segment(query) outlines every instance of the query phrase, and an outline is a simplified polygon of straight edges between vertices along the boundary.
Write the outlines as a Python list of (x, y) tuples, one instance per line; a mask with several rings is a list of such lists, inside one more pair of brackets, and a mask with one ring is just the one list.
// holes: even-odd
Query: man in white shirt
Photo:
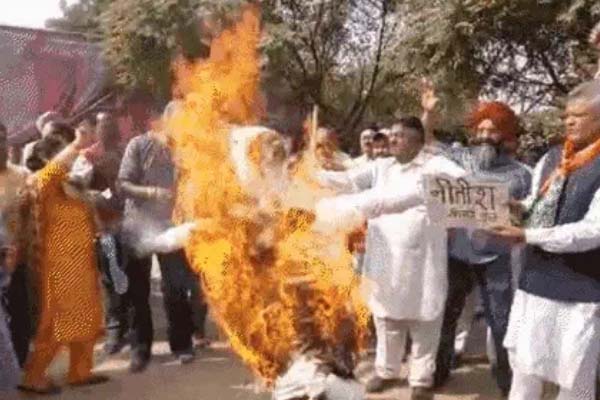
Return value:
[(376, 133), (376, 129), (368, 128), (361, 132), (360, 136), (360, 140), (361, 156), (357, 157), (353, 160), (355, 165), (359, 166), (364, 164), (375, 159), (373, 152), (373, 139)]
[(511, 312), (509, 325), (504, 344), (508, 351), (513, 372), (513, 382), (509, 399), (514, 400), (539, 400), (542, 396), (544, 382), (552, 382), (560, 387), (559, 400), (594, 400), (596, 376), (600, 354), (600, 270), (597, 264), (600, 254), (600, 80), (583, 83), (569, 95), (565, 112), (566, 140), (564, 146), (551, 149), (535, 167), (531, 194), (523, 203), (525, 214), (525, 228), (509, 226), (495, 228), (495, 233), (510, 241), (527, 244), (526, 257)]
[(419, 118), (407, 117), (393, 127), (390, 137), (390, 152), (394, 157), (382, 159), (345, 172), (323, 172), (321, 180), (329, 185), (351, 193), (332, 199), (317, 212), (318, 218), (342, 221), (368, 219), (368, 231), (366, 240), (365, 271), (370, 288), (367, 301), (375, 319), (377, 342), (375, 368), (377, 374), (366, 384), (369, 392), (382, 391), (398, 381), (407, 335), (412, 337), (411, 364), (409, 379), (413, 400), (429, 399), (433, 397), (431, 390), (447, 288), (447, 230), (429, 219), (424, 201), (424, 175), (431, 174), (463, 175), (464, 171), (449, 159), (422, 151), (424, 144), (424, 130)]

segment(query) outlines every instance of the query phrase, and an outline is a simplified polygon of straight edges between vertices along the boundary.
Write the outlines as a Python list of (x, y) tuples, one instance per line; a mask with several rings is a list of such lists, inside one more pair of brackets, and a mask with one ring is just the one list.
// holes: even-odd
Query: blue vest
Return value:
[[(520, 278), (520, 288), (527, 292), (542, 297), (567, 302), (600, 302), (600, 249), (579, 253), (553, 253), (547, 252), (536, 246), (527, 246), (525, 265)], [(555, 219), (555, 226), (581, 221), (586, 214), (596, 192), (600, 187), (600, 157), (597, 157), (594, 161), (572, 173), (567, 179), (560, 198)], [(561, 162), (562, 148), (556, 147), (549, 151), (548, 156), (542, 170), (542, 185)]]

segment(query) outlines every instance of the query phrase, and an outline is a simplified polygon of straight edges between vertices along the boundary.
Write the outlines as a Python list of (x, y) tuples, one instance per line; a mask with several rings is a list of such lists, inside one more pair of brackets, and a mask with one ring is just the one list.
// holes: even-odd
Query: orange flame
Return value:
[[(287, 193), (277, 192), (274, 201), (266, 203), (264, 193), (252, 196), (253, 185), (240, 181), (231, 155), (232, 126), (253, 124), (260, 120), (263, 110), (259, 97), (259, 63), (257, 49), (260, 38), (260, 21), (257, 9), (249, 8), (244, 11), (238, 24), (213, 41), (209, 59), (189, 65), (181, 61), (176, 64), (177, 90), (185, 98), (166, 123), (179, 173), (177, 215), (181, 221), (202, 221), (201, 229), (195, 231), (186, 246), (186, 252), (193, 268), (202, 274), (208, 301), (220, 327), (227, 335), (233, 349), (256, 374), (270, 383), (284, 371), (302, 341), (309, 336), (313, 343), (324, 348), (332, 348), (346, 342), (351, 353), (357, 352), (365, 336), (367, 321), (366, 312), (358, 294), (356, 278), (351, 268), (351, 257), (345, 248), (345, 232), (336, 233), (333, 237), (317, 233), (312, 226), (314, 218), (310, 205), (305, 207), (292, 206), (284, 199), (293, 196), (296, 202), (312, 203), (316, 199), (306, 166), (302, 161), (297, 168), (296, 180)], [(279, 144), (271, 132), (253, 139), (247, 150), (247, 160), (259, 173), (258, 179), (266, 179), (260, 168), (266, 150)], [(304, 286), (298, 282), (309, 282), (310, 290), (298, 289)]]

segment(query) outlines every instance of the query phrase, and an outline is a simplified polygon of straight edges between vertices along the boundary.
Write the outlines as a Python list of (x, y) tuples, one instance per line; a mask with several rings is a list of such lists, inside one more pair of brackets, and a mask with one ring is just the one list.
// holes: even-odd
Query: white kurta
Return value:
[[(562, 387), (570, 389), (575, 385), (585, 385), (577, 380), (587, 379), (584, 365), (590, 355), (597, 360), (591, 362), (596, 365), (600, 348), (600, 303), (569, 303), (541, 297), (519, 290), (515, 293), (508, 329), (504, 343), (508, 351), (513, 367), (523, 373), (556, 383)], [(600, 247), (600, 190), (594, 196), (587, 213), (581, 221), (547, 228), (539, 228), (525, 229), (526, 242), (552, 253), (572, 253), (588, 251)], [(541, 172), (546, 156), (537, 164), (533, 177), (532, 194), (523, 202), (525, 206), (530, 206), (541, 186)]]
[(400, 164), (393, 158), (381, 159), (345, 173), (327, 173), (321, 179), (342, 190), (360, 192), (355, 194), (342, 196), (331, 210), (342, 215), (349, 209), (354, 209), (369, 219), (366, 242), (365, 273), (368, 279), (368, 303), (375, 317), (402, 320), (432, 321), (442, 314), (447, 294), (447, 236), (445, 228), (428, 219), (424, 196), (424, 176), (428, 174), (446, 174), (457, 177), (464, 175), (464, 170), (446, 158), (421, 152), (414, 160), (406, 164)]
[(593, 303), (569, 303), (546, 299), (517, 289), (511, 311), (509, 328), (503, 343), (509, 352), (511, 366), (523, 373), (536, 376), (564, 387), (570, 389), (581, 374), (591, 373), (593, 381), (594, 371), (584, 364), (585, 356), (590, 355), (597, 360), (600, 349), (600, 305)]

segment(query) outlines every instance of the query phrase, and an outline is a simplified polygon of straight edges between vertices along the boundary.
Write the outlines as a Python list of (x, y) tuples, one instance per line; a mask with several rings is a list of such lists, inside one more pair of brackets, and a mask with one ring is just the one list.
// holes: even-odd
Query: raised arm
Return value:
[(377, 168), (376, 163), (372, 162), (344, 171), (328, 171), (322, 170), (317, 173), (317, 179), (320, 184), (326, 187), (337, 190), (341, 193), (352, 193), (367, 190), (373, 187)]
[(439, 100), (435, 90), (435, 87), (432, 81), (424, 77), (421, 81), (421, 105), (423, 109), (423, 113), (421, 118), (425, 131), (425, 143), (432, 143), (435, 139), (433, 132), (434, 131), (438, 116), (436, 110)]

